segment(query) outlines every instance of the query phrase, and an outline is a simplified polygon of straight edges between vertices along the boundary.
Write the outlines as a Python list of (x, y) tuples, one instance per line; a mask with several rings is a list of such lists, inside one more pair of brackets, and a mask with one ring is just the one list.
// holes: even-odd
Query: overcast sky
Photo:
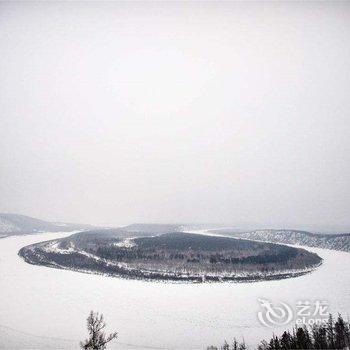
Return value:
[(166, 222), (201, 222), (260, 223), (280, 226), (289, 224), (350, 225), (350, 2), (304, 2), (138, 3), (134, 2), (112, 3), (43, 3), (2, 3), (0, 11), (0, 211), (19, 213), (50, 220), (93, 223)]

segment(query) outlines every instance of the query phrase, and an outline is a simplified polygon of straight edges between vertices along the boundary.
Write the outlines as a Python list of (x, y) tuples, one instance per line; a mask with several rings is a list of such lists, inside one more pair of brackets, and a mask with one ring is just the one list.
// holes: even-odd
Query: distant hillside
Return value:
[(247, 232), (236, 232), (231, 229), (222, 229), (220, 230), (212, 230), (211, 232), (218, 233), (234, 237), (254, 240), (259, 241), (266, 241), (276, 243), (280, 243), (297, 245), (321, 248), (350, 252), (350, 233), (332, 234), (318, 234), (305, 231), (289, 230), (284, 230), (266, 229)]
[(181, 229), (181, 225), (179, 224), (156, 224), (134, 223), (136, 224), (131, 224), (127, 226), (123, 227), (123, 230), (130, 232), (138, 232), (136, 233), (142, 232), (146, 233), (146, 232), (155, 234), (180, 231)]
[(181, 223), (171, 224), (149, 223), (134, 223), (123, 227), (123, 231), (124, 230), (131, 232), (142, 232), (147, 233), (145, 232), (156, 234), (162, 233), (184, 232), (188, 232), (192, 230), (205, 230), (223, 227), (227, 227), (227, 225), (220, 224), (204, 223), (200, 224), (196, 223)]
[(161, 230), (158, 232), (144, 230), (138, 231), (128, 229), (129, 226), (125, 227), (117, 228), (96, 228), (76, 233), (71, 236), (61, 239), (61, 243), (73, 241), (80, 246), (84, 246), (92, 241), (107, 242), (111, 240), (118, 239), (122, 239), (136, 237), (147, 237), (159, 235), (166, 232)]
[(22, 215), (4, 213), (0, 213), (0, 238), (5, 237), (11, 235), (17, 235), (38, 233), (47, 231), (54, 232), (64, 231), (83, 230), (90, 229), (94, 226), (77, 224), (57, 223), (53, 223), (38, 219)]

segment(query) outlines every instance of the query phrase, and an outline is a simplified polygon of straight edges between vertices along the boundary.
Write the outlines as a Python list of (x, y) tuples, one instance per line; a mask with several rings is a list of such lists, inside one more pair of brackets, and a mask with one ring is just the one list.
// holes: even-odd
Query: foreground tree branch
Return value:
[(87, 327), (89, 335), (89, 338), (84, 341), (85, 342), (80, 342), (81, 349), (88, 350), (105, 350), (108, 343), (113, 340), (117, 338), (117, 332), (112, 333), (107, 336), (103, 330), (106, 325), (104, 321), (103, 314), (99, 315), (100, 314), (95, 312), (91, 311), (87, 320)]

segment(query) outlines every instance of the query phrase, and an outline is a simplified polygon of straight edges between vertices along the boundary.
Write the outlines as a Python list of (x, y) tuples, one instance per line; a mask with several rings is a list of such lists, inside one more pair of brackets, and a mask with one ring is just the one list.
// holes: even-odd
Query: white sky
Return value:
[(303, 224), (332, 225), (350, 225), (350, 2), (276, 2), (158, 3), (42, 2), (0, 3), (0, 211), (20, 213), (51, 220), (98, 223), (143, 222), (206, 222), (257, 223), (274, 225)]

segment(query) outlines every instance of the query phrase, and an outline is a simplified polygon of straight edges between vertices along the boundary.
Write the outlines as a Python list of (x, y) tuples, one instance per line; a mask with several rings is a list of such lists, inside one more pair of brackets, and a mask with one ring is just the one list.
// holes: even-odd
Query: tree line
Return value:
[[(290, 350), (294, 349), (298, 350), (311, 349), (336, 350), (334, 349), (345, 350), (350, 350), (350, 325), (339, 313), (336, 321), (330, 313), (327, 322), (318, 323), (308, 327), (304, 326), (295, 326), (292, 331), (286, 330), (279, 336), (273, 335), (269, 341), (264, 340), (257, 346), (256, 350)], [(91, 311), (87, 320), (87, 326), (89, 337), (84, 341), (79, 344), (82, 350), (106, 350), (109, 342), (117, 338), (116, 331), (106, 336), (104, 329), (106, 325), (102, 314)], [(223, 345), (219, 347), (211, 345), (206, 348), (208, 350), (248, 350), (244, 341), (240, 342), (235, 337), (231, 344), (225, 341)]]
[[(327, 322), (318, 323), (308, 327), (304, 326), (296, 326), (290, 331), (286, 330), (279, 336), (273, 335), (269, 341), (264, 340), (257, 346), (256, 350), (272, 350), (313, 349), (321, 349), (325, 350), (332, 349), (350, 349), (350, 326), (349, 322), (344, 320), (340, 313), (335, 321), (331, 314), (330, 314)], [(223, 345), (219, 347), (213, 346), (208, 346), (206, 350), (246, 350), (247, 348), (245, 342), (238, 342), (235, 338), (231, 344), (225, 341)]]

